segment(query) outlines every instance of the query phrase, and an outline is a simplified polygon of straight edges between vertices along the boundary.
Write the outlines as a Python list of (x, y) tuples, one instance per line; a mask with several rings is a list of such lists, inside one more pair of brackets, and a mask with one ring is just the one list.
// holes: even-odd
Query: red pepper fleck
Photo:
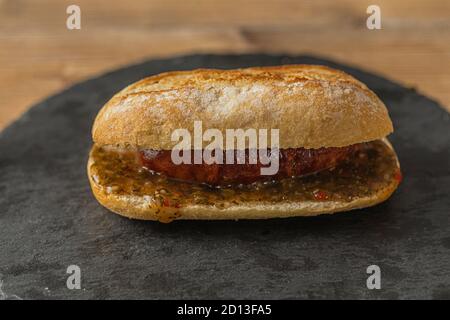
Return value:
[(395, 173), (394, 178), (398, 183), (402, 183), (400, 182), (404, 179), (403, 178), (402, 174), (400, 170), (399, 170)]
[(170, 202), (169, 199), (165, 198), (164, 198), (163, 202), (163, 206), (168, 207), (170, 206)]
[(317, 190), (313, 192), (313, 194), (316, 200), (323, 201), (328, 199), (329, 197), (327, 193), (323, 191), (319, 190)]

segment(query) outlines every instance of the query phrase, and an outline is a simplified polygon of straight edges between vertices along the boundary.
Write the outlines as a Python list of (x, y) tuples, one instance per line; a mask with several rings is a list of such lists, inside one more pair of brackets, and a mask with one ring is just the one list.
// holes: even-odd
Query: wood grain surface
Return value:
[[(368, 0), (319, 1), (279, 0), (218, 1), (210, 0), (181, 1), (177, 0), (125, 1), (87, 0), (68, 1), (62, 0), (0, 0), (0, 130), (34, 103), (76, 82), (115, 68), (150, 58), (192, 53), (241, 53), (258, 52), (300, 54), (304, 53), (316, 55), (361, 67), (413, 87), (437, 100), (450, 111), (450, 1), (444, 0)], [(66, 7), (74, 3), (81, 6), (82, 30), (68, 30), (66, 26)], [(367, 7), (371, 4), (380, 5), (382, 15), (382, 30), (370, 30), (366, 29)]]

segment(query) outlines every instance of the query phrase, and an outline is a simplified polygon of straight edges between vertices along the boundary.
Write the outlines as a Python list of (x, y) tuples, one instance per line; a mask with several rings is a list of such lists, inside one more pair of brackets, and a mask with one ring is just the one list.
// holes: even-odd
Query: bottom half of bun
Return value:
[(88, 163), (88, 176), (95, 197), (103, 206), (118, 214), (129, 218), (165, 222), (181, 219), (221, 220), (226, 219), (262, 219), (301, 216), (313, 216), (345, 211), (372, 206), (384, 201), (389, 198), (399, 185), (401, 178), (400, 168), (396, 154), (389, 142), (385, 139), (367, 143), (365, 147), (341, 166), (308, 176), (249, 185), (218, 188), (172, 180), (140, 168), (133, 153), (112, 151), (95, 145), (91, 151)]

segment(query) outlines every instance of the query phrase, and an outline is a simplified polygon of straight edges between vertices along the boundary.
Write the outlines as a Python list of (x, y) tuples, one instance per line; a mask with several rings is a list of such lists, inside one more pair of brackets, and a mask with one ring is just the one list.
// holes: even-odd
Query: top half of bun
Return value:
[(287, 66), (265, 67), (229, 70), (203, 69), (188, 71), (165, 73), (146, 78), (131, 85), (116, 94), (100, 111), (93, 126), (93, 138), (95, 143), (103, 145), (129, 146), (159, 150), (163, 149), (170, 150), (176, 143), (170, 138), (174, 129), (185, 128), (193, 135), (193, 122), (200, 119), (204, 130), (212, 128), (221, 130), (225, 136), (225, 129), (279, 129), (280, 148), (300, 148), (340, 147), (383, 138), (394, 130), (386, 108), (382, 101), (362, 83), (346, 73), (323, 66), (307, 65), (289, 65)]

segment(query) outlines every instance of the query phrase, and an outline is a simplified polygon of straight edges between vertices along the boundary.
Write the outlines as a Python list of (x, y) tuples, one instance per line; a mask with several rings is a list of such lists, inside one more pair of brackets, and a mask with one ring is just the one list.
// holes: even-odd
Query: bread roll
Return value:
[(93, 128), (93, 142), (103, 145), (133, 146), (158, 150), (171, 150), (175, 144), (171, 139), (171, 133), (177, 128), (186, 128), (193, 135), (193, 120), (202, 121), (203, 129), (219, 129), (225, 136), (225, 130), (236, 128), (246, 129), (251, 128), (257, 129), (279, 128), (280, 148), (299, 148), (340, 147), (383, 138), (394, 130), (385, 106), (377, 96), (363, 84), (348, 74), (322, 66), (306, 65), (288, 65), (290, 66), (253, 68), (233, 70), (221, 70), (203, 69), (191, 71), (169, 72), (147, 78), (132, 84), (115, 95), (102, 109), (96, 118)]

